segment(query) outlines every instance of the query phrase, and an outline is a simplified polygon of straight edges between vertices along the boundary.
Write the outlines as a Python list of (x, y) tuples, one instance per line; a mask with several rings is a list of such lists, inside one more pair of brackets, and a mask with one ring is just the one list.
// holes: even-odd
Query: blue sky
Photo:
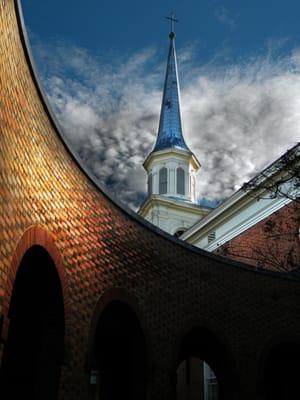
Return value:
[(181, 84), (184, 133), (189, 146), (197, 155), (203, 167), (198, 179), (198, 198), (220, 199), (228, 196), (244, 182), (300, 139), (300, 28), (298, 20), (300, 5), (299, 1), (196, 1), (192, 0), (180, 1), (91, 1), (23, 0), (23, 10), (35, 58), (50, 101), (67, 136), (90, 170), (111, 190), (117, 193), (126, 203), (135, 209), (145, 194), (146, 178), (141, 165), (154, 143), (157, 130), (167, 52), (169, 24), (164, 17), (174, 10), (178, 18), (176, 43)]
[(199, 61), (206, 62), (218, 48), (225, 46), (232, 52), (233, 59), (241, 56), (254, 54), (264, 51), (269, 42), (285, 39), (289, 40), (289, 47), (299, 43), (300, 39), (299, 21), (300, 3), (296, 0), (288, 1), (264, 0), (243, 1), (193, 0), (177, 1), (109, 0), (101, 1), (97, 0), (75, 1), (67, 0), (61, 1), (57, 0), (47, 1), (27, 0), (23, 5), (27, 24), (34, 33), (38, 34), (43, 41), (49, 41), (55, 38), (69, 41), (75, 45), (103, 55), (117, 53), (135, 52), (146, 47), (163, 47), (169, 25), (164, 16), (168, 15), (174, 10), (179, 20), (176, 28), (178, 32), (178, 41), (182, 47), (195, 43), (199, 45)]

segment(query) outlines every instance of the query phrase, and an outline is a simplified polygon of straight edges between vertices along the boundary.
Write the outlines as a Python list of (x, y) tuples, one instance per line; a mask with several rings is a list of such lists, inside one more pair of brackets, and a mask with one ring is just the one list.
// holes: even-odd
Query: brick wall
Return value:
[(212, 360), (223, 368), (224, 398), (249, 400), (260, 398), (257, 392), (260, 369), (268, 349), (280, 340), (300, 341), (300, 282), (284, 274), (258, 272), (244, 265), (205, 252), (183, 243), (160, 231), (119, 205), (94, 183), (68, 149), (56, 125), (38, 86), (25, 43), (19, 13), (18, 3), (11, 0), (0, 0), (0, 260), (0, 282), (1, 312), (4, 317), (4, 327), (2, 339), (5, 343), (10, 321), (8, 310), (19, 263), (27, 249), (36, 244), (43, 246), (53, 259), (62, 284), (65, 310), (65, 356), (61, 379), (60, 398), (65, 400), (90, 399), (89, 373), (92, 368), (94, 333), (99, 319), (107, 304), (117, 299), (129, 305), (137, 317), (146, 340), (147, 352), (147, 400), (168, 400), (175, 399), (175, 375), (183, 339), (193, 327), (198, 327), (197, 332), (203, 332), (203, 341), (196, 338), (188, 356), (205, 355), (205, 361)]
[(300, 204), (297, 202), (293, 202), (277, 211), (257, 224), (226, 243), (215, 251), (215, 253), (221, 255), (259, 267), (265, 267), (271, 270), (280, 271), (288, 271), (300, 268)]

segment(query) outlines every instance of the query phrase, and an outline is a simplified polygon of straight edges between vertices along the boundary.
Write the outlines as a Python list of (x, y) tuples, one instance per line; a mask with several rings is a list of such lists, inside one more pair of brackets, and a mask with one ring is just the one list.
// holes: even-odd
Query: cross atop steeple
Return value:
[[(189, 213), (195, 213), (195, 221), (199, 214), (199, 207), (196, 203), (196, 174), (201, 166), (198, 160), (188, 147), (184, 139), (181, 119), (180, 104), (180, 93), (176, 58), (174, 25), (177, 21), (173, 13), (170, 17), (166, 17), (171, 23), (171, 31), (169, 34), (169, 47), (163, 92), (158, 132), (155, 145), (143, 164), (148, 176), (148, 196), (138, 213), (161, 228), (172, 234), (192, 224)], [(161, 205), (163, 210), (167, 210), (167, 218), (165, 213), (161, 211)]]
[(180, 104), (180, 94), (178, 78), (175, 44), (175, 33), (173, 32), (174, 24), (177, 20), (173, 13), (172, 16), (166, 18), (171, 21), (171, 28), (172, 30), (169, 35), (170, 42), (165, 79), (159, 126), (157, 140), (153, 150), (154, 151), (176, 148), (190, 152), (190, 151), (186, 144), (183, 136), (181, 119)]
[(175, 35), (174, 30), (174, 21), (175, 23), (179, 21), (175, 18), (175, 14), (173, 12), (170, 17), (166, 17), (166, 19), (170, 20), (171, 24), (171, 28), (170, 35), (173, 35), (171, 36)]

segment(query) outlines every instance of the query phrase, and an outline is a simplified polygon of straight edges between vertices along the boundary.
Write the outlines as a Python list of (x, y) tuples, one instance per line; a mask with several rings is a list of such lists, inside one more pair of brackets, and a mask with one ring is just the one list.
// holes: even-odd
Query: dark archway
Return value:
[(300, 344), (293, 342), (287, 342), (276, 345), (272, 348), (265, 360), (263, 370), (263, 376), (261, 384), (261, 391), (265, 400), (287, 400), (300, 398), (299, 372), (300, 358)]
[(219, 393), (218, 382), (213, 370), (206, 362), (197, 357), (189, 357), (181, 362), (177, 369), (176, 400), (219, 400)]
[(145, 399), (146, 389), (146, 349), (144, 336), (139, 322), (134, 311), (127, 304), (117, 300), (115, 300), (106, 306), (99, 318), (94, 339), (94, 351), (95, 367), (98, 372), (98, 381), (97, 386), (98, 398), (102, 400), (115, 400), (120, 399), (137, 400), (141, 400)]
[[(201, 399), (208, 398), (218, 399), (222, 400), (227, 399), (237, 399), (236, 395), (238, 391), (237, 384), (232, 368), (228, 360), (228, 355), (224, 345), (220, 342), (210, 330), (200, 327), (194, 327), (185, 335), (180, 346), (177, 362), (177, 384), (182, 378), (182, 374), (186, 375), (188, 380), (188, 384), (193, 384), (197, 393), (195, 398), (195, 393), (190, 393), (177, 387), (176, 391), (178, 400), (185, 400), (197, 398)], [(205, 396), (204, 381), (201, 382), (200, 373), (204, 378), (205, 370), (209, 367), (209, 378), (213, 385), (219, 384), (211, 390), (210, 394)], [(194, 376), (199, 373), (198, 377)], [(196, 396), (200, 393), (200, 397)]]
[(64, 342), (64, 307), (61, 283), (54, 262), (45, 249), (40, 246), (33, 246), (24, 255), (17, 272), (10, 301), (8, 313), (9, 323), (8, 334), (3, 353), (1, 374), (3, 389), (7, 398), (14, 400), (21, 398), (51, 400), (57, 399), (61, 364), (63, 360)]

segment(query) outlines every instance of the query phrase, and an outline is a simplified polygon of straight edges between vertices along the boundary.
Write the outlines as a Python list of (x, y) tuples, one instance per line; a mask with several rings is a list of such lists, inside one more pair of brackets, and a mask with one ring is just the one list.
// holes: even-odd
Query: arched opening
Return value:
[(174, 234), (173, 236), (177, 238), (178, 238), (188, 229), (184, 228), (179, 228)]
[(167, 192), (167, 174), (168, 172), (166, 167), (164, 167), (160, 169), (159, 174), (159, 194), (166, 194)]
[(287, 400), (300, 398), (300, 387), (298, 379), (298, 374), (300, 362), (300, 346), (298, 343), (290, 342), (286, 342), (273, 347), (264, 363), (263, 376), (261, 387), (264, 400)]
[(99, 319), (96, 329), (94, 341), (94, 350), (95, 368), (97, 372), (96, 387), (96, 398), (103, 400), (114, 400), (125, 399), (134, 400), (141, 400), (145, 399), (146, 389), (146, 349), (144, 336), (138, 320), (134, 312), (127, 304), (120, 301), (115, 300), (106, 306)]
[(208, 329), (196, 327), (192, 329), (184, 338), (181, 344), (177, 364), (177, 368), (176, 373), (177, 377), (176, 386), (176, 400), (214, 400), (235, 399), (234, 394), (235, 390), (232, 385), (233, 377), (227, 361), (227, 355), (224, 347)]
[(180, 194), (184, 195), (185, 193), (185, 173), (183, 168), (179, 167), (178, 169), (177, 167), (177, 193)]
[(58, 391), (61, 365), (63, 360), (64, 340), (64, 309), (62, 289), (58, 273), (51, 257), (41, 246), (33, 246), (24, 254), (16, 275), (8, 312), (9, 324), (8, 334), (3, 353), (1, 373), (3, 393), (8, 398), (13, 400), (23, 398), (34, 399), (53, 400), (58, 398)]
[(204, 361), (197, 357), (189, 357), (181, 362), (177, 369), (177, 376), (176, 399), (179, 400), (219, 400), (219, 392), (218, 381), (212, 368)]

